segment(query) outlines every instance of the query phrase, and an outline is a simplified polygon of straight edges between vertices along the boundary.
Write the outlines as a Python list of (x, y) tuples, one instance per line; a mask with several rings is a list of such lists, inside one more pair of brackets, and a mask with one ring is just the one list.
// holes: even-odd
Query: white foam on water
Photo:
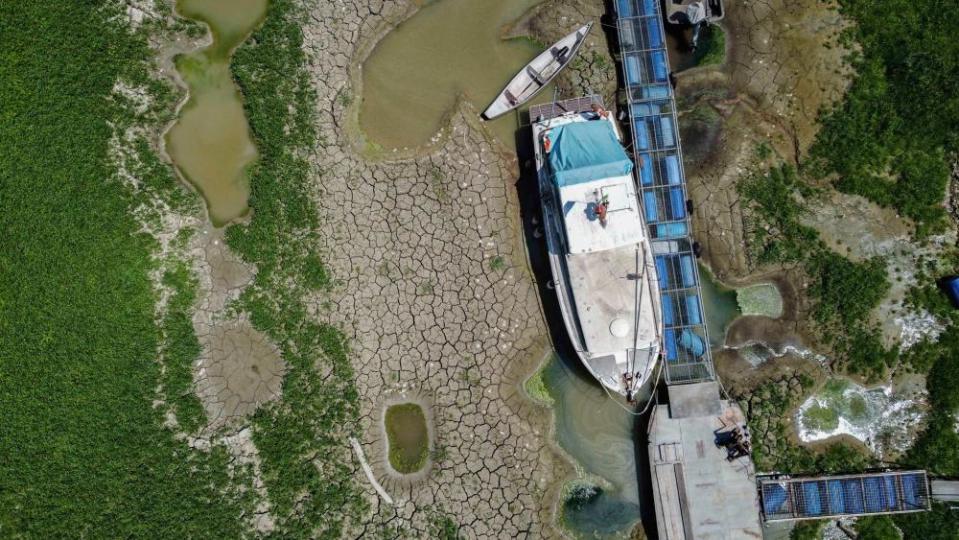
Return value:
[[(901, 398), (894, 393), (891, 384), (869, 389), (850, 382), (839, 396), (818, 394), (811, 396), (800, 406), (795, 415), (795, 421), (800, 439), (804, 442), (812, 442), (843, 434), (851, 436), (863, 442), (880, 457), (892, 453), (900, 453), (909, 448), (914, 438), (914, 429), (921, 421), (924, 415), (924, 401), (920, 399)], [(837, 427), (825, 430), (812, 426), (806, 418), (807, 412), (815, 406), (835, 411), (838, 417)], [(865, 410), (862, 415), (852, 414), (851, 405), (856, 398), (863, 400)]]

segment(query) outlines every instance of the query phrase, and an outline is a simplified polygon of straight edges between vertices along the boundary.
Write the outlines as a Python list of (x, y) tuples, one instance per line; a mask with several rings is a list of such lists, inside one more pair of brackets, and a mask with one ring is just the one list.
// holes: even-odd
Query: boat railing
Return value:
[(544, 120), (549, 120), (571, 112), (576, 113), (590, 112), (595, 104), (603, 108), (603, 101), (601, 96), (594, 94), (587, 96), (555, 101), (542, 104), (532, 105), (529, 109), (529, 117), (531, 121)]

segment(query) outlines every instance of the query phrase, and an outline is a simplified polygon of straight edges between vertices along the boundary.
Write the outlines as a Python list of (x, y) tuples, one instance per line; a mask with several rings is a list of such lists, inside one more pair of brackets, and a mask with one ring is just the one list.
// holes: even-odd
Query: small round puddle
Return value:
[(412, 474), (420, 471), (426, 466), (429, 455), (429, 435), (426, 416), (422, 407), (415, 403), (402, 403), (387, 407), (384, 414), (384, 424), (387, 435), (388, 457), (389, 463), (393, 470), (402, 474)]

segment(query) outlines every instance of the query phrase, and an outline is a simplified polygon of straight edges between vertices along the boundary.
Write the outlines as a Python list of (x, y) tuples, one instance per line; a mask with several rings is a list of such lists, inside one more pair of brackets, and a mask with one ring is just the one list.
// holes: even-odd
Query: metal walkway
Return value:
[(826, 517), (914, 512), (929, 510), (931, 502), (928, 478), (925, 471), (896, 471), (865, 474), (782, 479), (770, 477), (758, 479), (763, 516), (766, 521), (775, 521), (809, 519), (821, 519)]
[(616, 0), (618, 33), (638, 182), (646, 220), (649, 227), (662, 296), (667, 384), (678, 384), (715, 380), (702, 304), (698, 267), (690, 234), (690, 203), (687, 196), (679, 134), (659, 0)]

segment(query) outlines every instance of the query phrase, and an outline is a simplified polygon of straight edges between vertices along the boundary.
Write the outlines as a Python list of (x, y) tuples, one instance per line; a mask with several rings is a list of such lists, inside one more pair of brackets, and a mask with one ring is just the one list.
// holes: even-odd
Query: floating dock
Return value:
[(762, 532), (753, 465), (748, 455), (729, 460), (727, 450), (717, 442), (731, 436), (734, 428), (745, 424), (744, 416), (737, 404), (722, 399), (712, 360), (703, 309), (698, 266), (690, 226), (692, 202), (688, 199), (677, 118), (659, 0), (616, 0), (617, 29), (636, 172), (644, 212), (650, 234), (661, 293), (664, 328), (664, 371), (669, 390), (669, 404), (654, 407), (648, 433), (651, 476), (659, 536), (663, 540), (762, 538)]

